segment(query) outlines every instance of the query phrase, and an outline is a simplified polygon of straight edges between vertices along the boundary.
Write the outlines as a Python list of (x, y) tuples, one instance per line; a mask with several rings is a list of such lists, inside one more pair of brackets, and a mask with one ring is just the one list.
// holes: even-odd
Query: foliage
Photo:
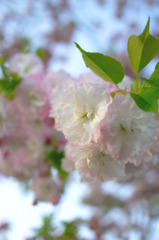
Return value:
[(9, 68), (5, 67), (5, 59), (2, 55), (0, 58), (0, 64), (3, 76), (0, 80), (0, 93), (4, 93), (6, 98), (10, 100), (12, 100), (14, 97), (17, 86), (19, 85), (22, 80), (22, 79), (17, 73), (13, 72), (10, 71)]
[(64, 227), (65, 229), (63, 233), (58, 239), (61, 240), (78, 240), (79, 238), (77, 236), (77, 224), (73, 222), (68, 222), (70, 223), (66, 222), (63, 222)]
[(56, 234), (57, 227), (55, 227), (54, 218), (53, 214), (49, 214), (51, 215), (45, 216), (43, 217), (41, 226), (39, 228), (33, 229), (33, 235), (32, 239), (39, 240), (37, 239), (50, 240), (79, 240), (79, 238), (77, 237), (78, 233), (77, 235), (79, 225), (79, 221), (71, 222), (62, 222), (62, 225), (64, 229), (61, 233)]
[(64, 151), (61, 151), (53, 150), (51, 151), (46, 153), (47, 158), (47, 160), (48, 158), (51, 163), (53, 167), (57, 169), (59, 174), (63, 180), (66, 180), (68, 174), (63, 170), (61, 166), (62, 162), (61, 162), (64, 157)]
[(44, 59), (46, 56), (46, 54), (43, 48), (39, 48), (36, 50), (36, 54), (42, 59)]
[(109, 56), (104, 55), (99, 53), (90, 53), (85, 51), (76, 43), (75, 43), (77, 47), (80, 51), (82, 54), (82, 55), (87, 67), (89, 68), (100, 77), (109, 82), (113, 82), (111, 83), (117, 84), (121, 82), (124, 76), (124, 71), (122, 65), (115, 59)]
[[(139, 36), (131, 35), (128, 41), (128, 51), (130, 64), (132, 68), (136, 75), (136, 83), (135, 90), (133, 86), (130, 95), (141, 110), (148, 112), (153, 112), (158, 114), (158, 109), (159, 89), (159, 66), (157, 63), (155, 70), (152, 74), (149, 79), (143, 77), (139, 77), (138, 74), (159, 52), (159, 39), (156, 38), (149, 33), (150, 18), (149, 18), (144, 30)], [(116, 84), (120, 83), (123, 79), (124, 75), (122, 66), (119, 62), (112, 58), (108, 56), (97, 53), (89, 53), (85, 51), (76, 43), (77, 48), (79, 49), (87, 66), (99, 76), (108, 82), (112, 82)], [(142, 81), (141, 83), (139, 82), (140, 78)], [(122, 91), (118, 88), (121, 93)]]
[(146, 84), (144, 84), (141, 88), (139, 92), (135, 93), (131, 92), (130, 94), (131, 96), (134, 100), (138, 106), (139, 107), (143, 110), (149, 112), (153, 112), (157, 114), (158, 114), (158, 101), (157, 101), (159, 98), (159, 89)]
[(33, 229), (34, 234), (34, 238), (37, 239), (41, 238), (45, 240), (53, 240), (57, 239), (53, 236), (53, 233), (55, 229), (53, 226), (53, 222), (52, 224), (53, 219), (53, 215), (51, 214), (47, 216), (44, 216), (42, 220), (42, 224), (39, 228), (35, 229)]
[(138, 36), (133, 35), (129, 38), (128, 43), (128, 48), (129, 60), (132, 67), (135, 73), (139, 73), (155, 56), (159, 53), (159, 40), (150, 34), (149, 32), (150, 18), (149, 18), (146, 26), (143, 32), (143, 33)]

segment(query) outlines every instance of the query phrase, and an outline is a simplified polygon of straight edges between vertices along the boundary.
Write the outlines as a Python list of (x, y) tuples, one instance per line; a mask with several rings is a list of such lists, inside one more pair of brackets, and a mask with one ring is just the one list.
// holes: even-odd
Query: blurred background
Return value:
[[(51, 70), (55, 71), (61, 69), (69, 73), (74, 77), (78, 77), (81, 74), (88, 71), (79, 52), (76, 48), (74, 42), (78, 42), (84, 50), (94, 52), (100, 52), (114, 57), (121, 61), (124, 67), (126, 74), (133, 78), (134, 76), (128, 61), (127, 48), (127, 40), (131, 34), (139, 35), (144, 28), (149, 16), (150, 18), (150, 33), (159, 38), (159, 0), (153, 0), (54, 0), (0, 0), (0, 54), (5, 56), (8, 59), (18, 52), (34, 52), (42, 57), (47, 71)], [(69, 178), (67, 183), (65, 192), (59, 204), (56, 207), (49, 203), (43, 203), (33, 206), (34, 197), (32, 192), (12, 178), (6, 178), (0, 175), (0, 240), (59, 239), (61, 238), (55, 238), (43, 237), (35, 238), (35, 232), (31, 229), (36, 228), (36, 232), (46, 224), (51, 224), (58, 228), (61, 221), (74, 221), (69, 226), (78, 232), (80, 238), (75, 238), (75, 235), (71, 235), (68, 239), (103, 240), (159, 240), (159, 188), (158, 183), (159, 175), (157, 162), (148, 166), (144, 166), (144, 171), (140, 168), (134, 170), (131, 165), (127, 170), (131, 174), (120, 183), (109, 182), (102, 184), (89, 184), (80, 182), (80, 177), (77, 173), (73, 173)], [(148, 74), (152, 73), (150, 69), (155, 67), (153, 61), (147, 69)], [(90, 192), (88, 196), (84, 196), (86, 192)]]

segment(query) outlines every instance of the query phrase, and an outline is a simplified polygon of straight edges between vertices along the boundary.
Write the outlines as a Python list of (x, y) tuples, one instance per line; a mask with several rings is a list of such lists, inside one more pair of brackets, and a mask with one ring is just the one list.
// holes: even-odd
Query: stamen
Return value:
[(125, 127), (121, 124), (120, 125), (121, 130), (125, 133), (127, 132), (126, 129), (127, 128), (123, 128)]
[(87, 117), (87, 113), (85, 114), (80, 118), (76, 120), (80, 120), (86, 117)]

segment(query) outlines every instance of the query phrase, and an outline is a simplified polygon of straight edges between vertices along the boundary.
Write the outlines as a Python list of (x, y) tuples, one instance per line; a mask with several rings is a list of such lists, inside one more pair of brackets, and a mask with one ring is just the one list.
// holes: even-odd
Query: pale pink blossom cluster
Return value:
[(35, 54), (28, 54), (16, 54), (9, 62), (10, 71), (17, 72), (22, 79), (21, 83), (16, 87), (15, 95), (12, 101), (7, 100), (1, 93), (0, 100), (0, 173), (6, 176), (11, 176), (21, 181), (29, 183), (31, 188), (35, 193), (35, 202), (40, 201), (49, 201), (56, 204), (60, 198), (62, 190), (62, 182), (52, 167), (46, 156), (47, 153), (53, 150), (65, 150), (65, 155), (62, 161), (62, 168), (69, 173), (76, 170), (80, 173), (82, 179), (102, 182), (121, 178), (125, 176), (125, 167), (128, 162), (136, 166), (140, 164), (144, 161), (150, 161), (158, 155), (159, 135), (159, 122), (156, 116), (152, 113), (144, 112), (140, 110), (127, 92), (130, 88), (131, 82), (127, 75), (118, 87), (124, 91), (119, 91), (115, 85), (107, 82), (92, 73), (82, 74), (78, 79), (74, 79), (68, 74), (63, 71), (53, 72), (45, 72), (42, 62)]
[[(22, 80), (16, 89), (14, 98), (11, 102), (5, 98), (3, 94), (0, 95), (0, 174), (9, 177), (13, 177), (25, 183), (29, 184), (30, 188), (35, 192), (35, 199), (34, 203), (40, 201), (49, 201), (55, 204), (59, 201), (62, 190), (61, 184), (62, 182), (57, 176), (53, 176), (53, 174), (51, 163), (46, 157), (46, 153), (54, 149), (62, 149), (65, 143), (64, 136), (56, 131), (54, 127), (54, 119), (49, 117), (49, 113), (51, 108), (49, 100), (49, 92), (45, 84), (48, 80), (48, 76), (44, 71), (44, 67), (42, 62), (36, 55), (28, 53), (29, 54), (16, 54), (9, 62), (10, 71), (18, 73)], [(55, 84), (57, 80), (56, 77), (53, 77)]]
[(153, 113), (145, 112), (139, 109), (129, 94), (131, 82), (130, 78), (126, 76), (123, 81), (119, 86), (122, 91), (119, 91), (114, 84), (106, 82), (92, 73), (82, 74), (77, 80), (65, 78), (52, 90), (51, 101), (51, 107), (50, 116), (55, 119), (55, 126), (57, 130), (62, 131), (65, 137), (68, 141), (65, 150), (65, 157), (63, 160), (63, 168), (70, 173), (75, 168), (80, 174), (82, 179), (102, 182), (121, 178), (125, 176), (125, 167), (128, 162), (137, 166), (151, 157), (151, 161), (155, 155), (159, 153), (158, 145), (158, 136), (157, 132), (158, 124), (158, 120)]

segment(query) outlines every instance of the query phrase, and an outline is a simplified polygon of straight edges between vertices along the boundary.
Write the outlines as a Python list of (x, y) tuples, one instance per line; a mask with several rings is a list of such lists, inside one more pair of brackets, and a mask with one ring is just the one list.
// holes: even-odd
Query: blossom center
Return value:
[(94, 112), (91, 110), (83, 114), (82, 115), (81, 117), (76, 120), (80, 120), (84, 118), (91, 119), (95, 118), (94, 117)]
[(123, 124), (123, 123), (120, 124), (120, 128), (123, 133), (130, 133), (130, 132), (134, 133), (134, 129), (132, 128), (131, 124), (127, 122), (127, 124)]

